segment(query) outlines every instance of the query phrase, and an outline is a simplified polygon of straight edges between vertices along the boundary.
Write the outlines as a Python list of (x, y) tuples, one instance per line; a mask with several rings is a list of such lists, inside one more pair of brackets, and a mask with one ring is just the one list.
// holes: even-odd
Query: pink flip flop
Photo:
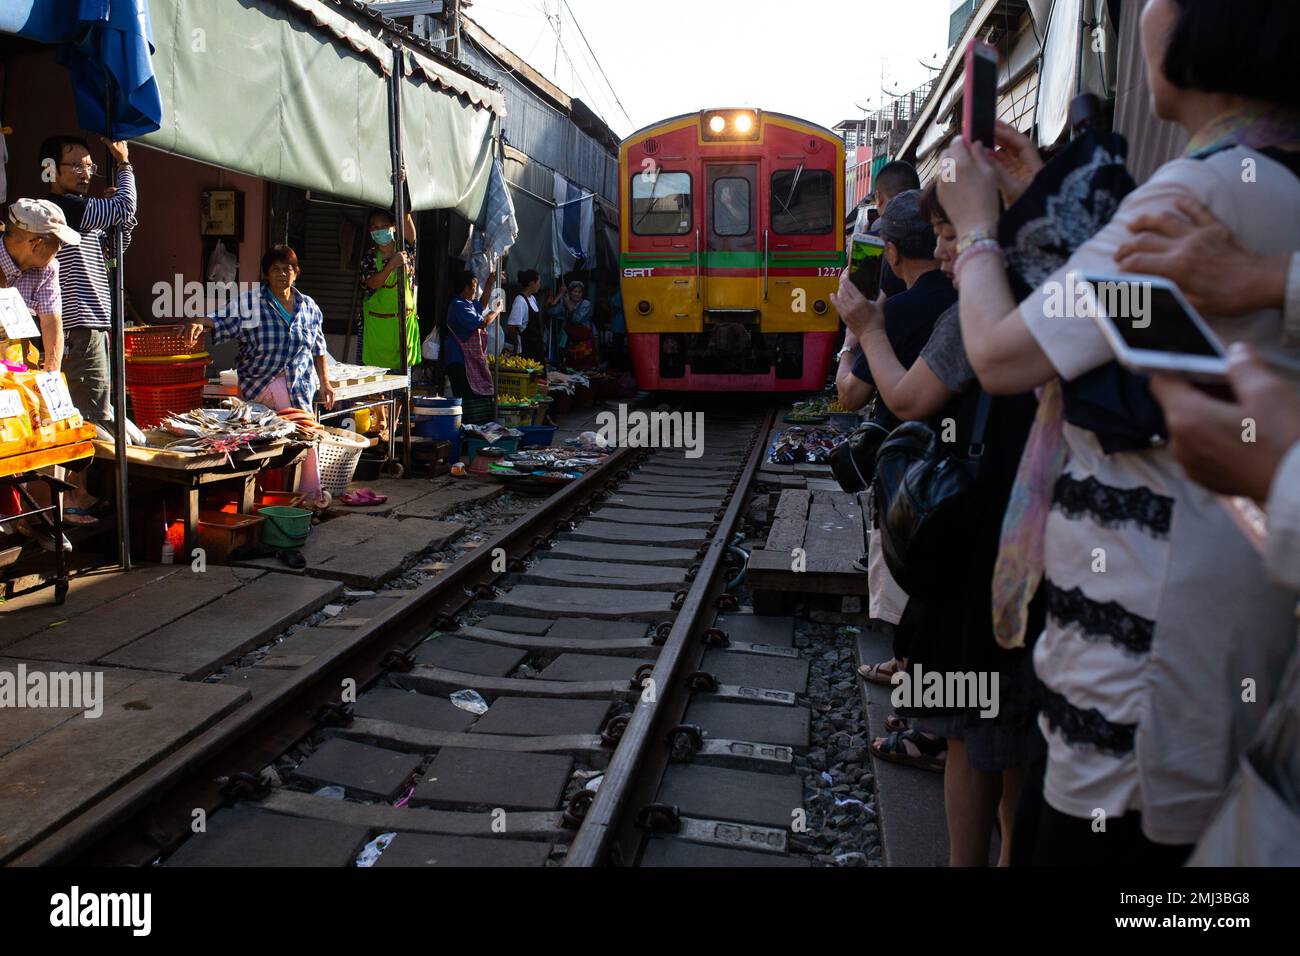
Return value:
[(372, 506), (385, 504), (388, 499), (387, 495), (378, 495), (368, 488), (364, 488), (341, 495), (338, 500), (343, 504), (349, 506)]

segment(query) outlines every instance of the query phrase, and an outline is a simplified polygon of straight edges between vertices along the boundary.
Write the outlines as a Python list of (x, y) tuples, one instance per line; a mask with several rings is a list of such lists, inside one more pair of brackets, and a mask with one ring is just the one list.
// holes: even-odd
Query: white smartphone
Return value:
[(1122, 365), (1140, 373), (1178, 375), (1192, 380), (1215, 383), (1226, 382), (1227, 364), (1225, 349), (1206, 322), (1186, 300), (1176, 284), (1162, 277), (1147, 275), (1106, 275), (1088, 273), (1078, 278), (1091, 308), (1091, 315)]

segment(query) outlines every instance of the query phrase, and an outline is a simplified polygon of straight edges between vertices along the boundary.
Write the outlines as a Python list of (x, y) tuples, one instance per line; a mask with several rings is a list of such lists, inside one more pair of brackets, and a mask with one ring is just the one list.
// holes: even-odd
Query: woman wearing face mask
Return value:
[(363, 258), (359, 278), (362, 288), (362, 315), (357, 334), (357, 362), (367, 365), (399, 370), (402, 364), (402, 356), (398, 346), (399, 280), (405, 283), (407, 321), (405, 335), (408, 366), (413, 368), (421, 359), (419, 323), (416, 313), (415, 272), (415, 226), (410, 212), (405, 215), (402, 250), (398, 252), (394, 219), (388, 211), (375, 211), (370, 217), (368, 227), (369, 247)]

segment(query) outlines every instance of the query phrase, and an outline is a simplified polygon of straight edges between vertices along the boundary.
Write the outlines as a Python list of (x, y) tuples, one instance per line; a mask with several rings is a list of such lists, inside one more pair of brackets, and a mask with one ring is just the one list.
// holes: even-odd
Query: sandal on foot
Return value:
[(884, 725), (887, 732), (903, 732), (910, 729), (910, 725), (907, 719), (897, 714), (892, 713), (885, 718)]
[[(945, 738), (929, 737), (915, 730), (910, 729), (905, 731), (897, 731), (871, 742), (870, 750), (873, 755), (882, 760), (936, 772), (943, 772), (947, 747)], [(910, 743), (916, 754), (911, 753), (906, 746)]]
[(857, 669), (857, 675), (862, 679), (875, 684), (886, 686), (893, 686), (892, 676), (898, 671), (899, 663), (895, 658), (887, 661), (877, 663), (860, 665)]

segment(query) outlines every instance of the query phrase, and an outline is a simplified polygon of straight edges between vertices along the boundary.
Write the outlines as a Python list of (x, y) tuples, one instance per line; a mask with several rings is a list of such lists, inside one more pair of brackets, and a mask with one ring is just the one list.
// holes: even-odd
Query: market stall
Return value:
[[(375, 431), (373, 424), (378, 417), (372, 414), (377, 409), (386, 409), (388, 422), (384, 465), (389, 472), (400, 474), (400, 469), (395, 469), (397, 429), (393, 426), (410, 390), (409, 377), (378, 367), (354, 365), (330, 361), (327, 367), (329, 380), (334, 393), (334, 406), (329, 411), (317, 401), (313, 408), (317, 422), (334, 424), (343, 429), (365, 434)], [(203, 392), (204, 404), (215, 405), (225, 399), (239, 396), (238, 378), (232, 369), (220, 373), (218, 378), (208, 380)]]
[[(0, 499), (9, 503), (1, 517), (6, 525), (35, 521), (44, 524), (50, 532), (55, 563), (55, 575), (34, 586), (16, 592), (6, 585), (6, 598), (53, 586), (56, 602), (62, 604), (68, 588), (67, 558), (63, 546), (63, 493), (72, 487), (46, 469), (90, 458), (95, 426), (85, 423), (71, 400), (62, 373), (33, 371), (0, 363)], [(31, 489), (44, 484), (49, 505), (38, 502)]]

